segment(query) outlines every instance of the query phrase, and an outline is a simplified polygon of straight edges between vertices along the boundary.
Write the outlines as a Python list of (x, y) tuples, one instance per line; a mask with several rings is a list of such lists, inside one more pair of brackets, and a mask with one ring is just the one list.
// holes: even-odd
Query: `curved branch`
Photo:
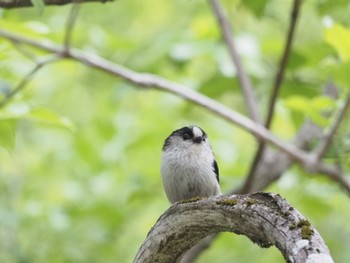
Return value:
[[(32, 0), (0, 0), (0, 7), (3, 8), (7, 9), (25, 7), (32, 7), (33, 5), (31, 1)], [(45, 6), (50, 5), (63, 5), (70, 4), (76, 2), (75, 0), (44, 0)], [(114, 1), (112, 0), (85, 0), (81, 2), (96, 2), (105, 3), (109, 1)]]
[(290, 155), (296, 160), (307, 163), (310, 159), (308, 154), (289, 143), (283, 141), (274, 136), (264, 127), (239, 113), (232, 110), (219, 102), (183, 85), (173, 82), (156, 75), (145, 73), (139, 73), (114, 63), (96, 55), (85, 53), (79, 50), (71, 48), (69, 53), (65, 52), (64, 47), (37, 41), (21, 36), (16, 35), (1, 29), (0, 30), (0, 36), (8, 39), (12, 41), (20, 42), (40, 49), (60, 55), (60, 56), (72, 59), (89, 66), (106, 72), (113, 75), (118, 76), (128, 81), (141, 87), (150, 87), (175, 94), (185, 99), (203, 107), (223, 118), (254, 134), (258, 139), (262, 139), (281, 149)]
[(287, 262), (296, 262), (331, 263), (333, 260), (325, 243), (317, 231), (297, 210), (292, 207), (279, 195), (268, 193), (256, 193), (254, 194), (211, 198), (193, 202), (180, 202), (173, 205), (163, 214), (149, 233), (134, 259), (134, 263), (162, 262), (166, 263), (179, 262), (185, 252), (203, 238), (211, 234), (219, 232), (231, 232), (246, 236), (261, 247), (268, 247), (274, 245), (280, 250)]

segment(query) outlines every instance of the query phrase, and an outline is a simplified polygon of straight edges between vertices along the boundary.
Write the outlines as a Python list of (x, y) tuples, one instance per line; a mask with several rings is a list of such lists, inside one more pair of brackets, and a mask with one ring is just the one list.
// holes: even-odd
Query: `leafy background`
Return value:
[[(131, 262), (150, 228), (169, 205), (163, 191), (159, 171), (162, 142), (172, 130), (188, 124), (198, 124), (208, 133), (219, 163), (223, 193), (241, 185), (248, 170), (257, 142), (247, 133), (204, 110), (172, 95), (133, 86), (124, 81), (71, 61), (63, 61), (47, 66), (39, 72), (21, 94), (0, 110), (0, 262)], [(88, 52), (95, 53), (137, 71), (158, 74), (177, 82), (190, 86), (244, 114), (246, 110), (233, 67), (208, 4), (204, 1), (162, 1), (120, 0), (106, 4), (92, 3), (83, 5), (73, 35), (74, 46)], [(350, 52), (350, 39), (349, 2), (344, 0), (322, 1), (304, 1), (291, 59), (288, 66), (272, 129), (280, 138), (291, 139), (306, 117), (325, 128), (332, 121), (334, 111), (341, 105), (340, 100), (332, 100), (323, 96), (323, 89), (330, 77), (336, 83), (342, 99), (349, 86)], [(236, 1), (224, 1), (225, 8), (234, 26), (237, 44), (245, 66), (253, 82), (263, 113), (277, 67), (288, 24), (291, 1)], [(350, 224), (349, 199), (336, 184), (324, 178), (307, 174), (294, 165), (281, 179), (265, 190), (279, 193), (308, 218), (324, 238), (336, 262), (349, 261)], [(0, 11), (0, 27), (43, 41), (62, 42), (69, 6), (45, 7), (42, 14), (33, 8)], [(283, 258), (276, 248), (265, 250), (253, 244), (245, 237), (223, 233), (210, 249), (200, 256), (199, 262), (282, 262)], [(0, 93), (5, 94), (31, 69), (33, 63), (6, 40), (0, 38)], [(334, 141), (334, 145), (328, 154), (329, 160), (339, 160), (348, 169), (349, 138), (346, 119)], [(327, 118), (321, 114), (326, 111), (332, 114)], [(41, 51), (31, 50), (39, 55), (44, 55)]]

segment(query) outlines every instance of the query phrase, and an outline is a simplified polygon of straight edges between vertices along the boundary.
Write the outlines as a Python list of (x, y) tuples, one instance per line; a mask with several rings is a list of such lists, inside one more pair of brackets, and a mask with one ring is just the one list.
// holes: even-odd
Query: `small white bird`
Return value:
[(219, 172), (217, 164), (206, 134), (202, 129), (196, 126), (188, 126), (174, 131), (164, 142), (163, 149), (161, 167), (161, 172), (164, 188), (168, 199), (171, 203), (196, 197), (206, 197), (220, 195), (219, 178)]

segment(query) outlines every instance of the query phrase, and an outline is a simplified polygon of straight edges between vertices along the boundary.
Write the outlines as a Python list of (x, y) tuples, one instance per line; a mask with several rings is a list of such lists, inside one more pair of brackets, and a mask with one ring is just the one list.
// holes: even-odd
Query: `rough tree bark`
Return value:
[(213, 198), (175, 203), (161, 216), (155, 225), (150, 231), (146, 239), (139, 250), (133, 263), (149, 263), (153, 262), (172, 263), (179, 262), (186, 251), (206, 236), (219, 232), (231, 232), (247, 236), (255, 243), (262, 247), (268, 247), (274, 245), (280, 250), (287, 262), (300, 263), (304, 262), (313, 263), (331, 263), (333, 260), (327, 247), (317, 231), (297, 210), (292, 207), (279, 195), (268, 193), (253, 193), (255, 194), (223, 196)]

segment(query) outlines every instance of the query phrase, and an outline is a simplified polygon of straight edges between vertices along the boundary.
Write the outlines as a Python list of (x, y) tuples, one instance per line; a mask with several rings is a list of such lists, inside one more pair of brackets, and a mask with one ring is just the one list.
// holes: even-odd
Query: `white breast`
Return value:
[(214, 160), (214, 156), (208, 143), (203, 143), (199, 144), (193, 144), (190, 148), (184, 149), (180, 147), (176, 148), (172, 148), (164, 152), (162, 156), (161, 172), (163, 180), (164, 187), (168, 198), (171, 203), (178, 201), (195, 197), (207, 197), (221, 194), (220, 193), (219, 185), (212, 165)]

